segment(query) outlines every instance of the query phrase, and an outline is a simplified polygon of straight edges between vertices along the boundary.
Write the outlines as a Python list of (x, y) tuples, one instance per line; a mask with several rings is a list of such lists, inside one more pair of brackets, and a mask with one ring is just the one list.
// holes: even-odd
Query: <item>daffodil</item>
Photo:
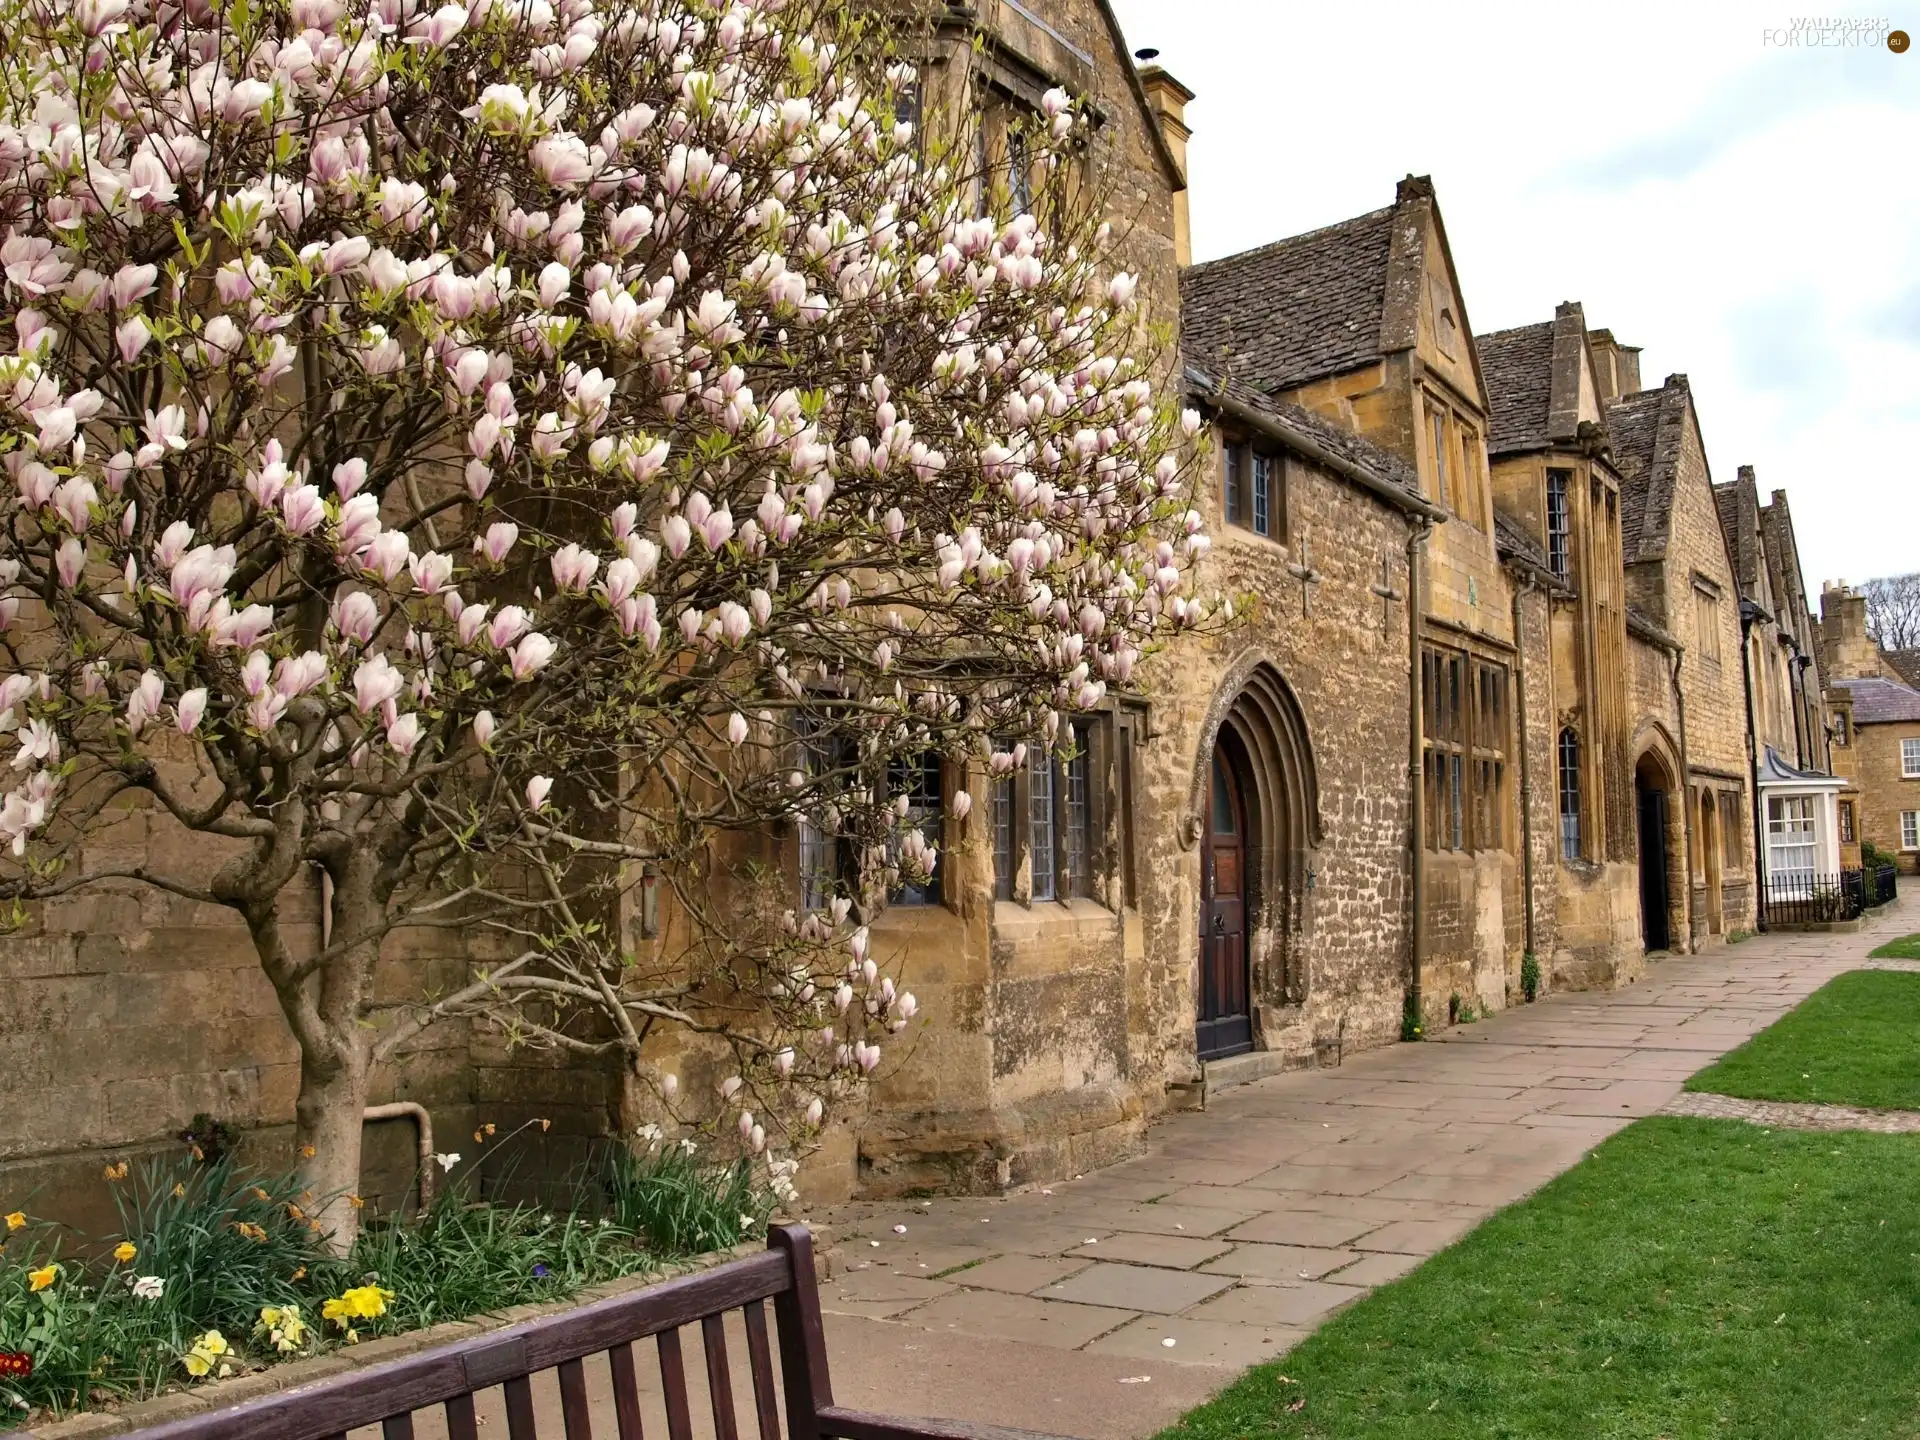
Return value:
[(55, 1263), (50, 1263), (45, 1266), (28, 1272), (30, 1291), (35, 1292), (42, 1291), (53, 1285), (60, 1272), (60, 1267)]
[(131, 1241), (122, 1241), (112, 1252), (114, 1259), (118, 1262), (124, 1264), (133, 1260), (137, 1254), (137, 1248)]
[(25, 1227), (28, 1222), (28, 1218), (24, 1212), (16, 1211), (7, 1214), (4, 1218), (5, 1224), (9, 1232), (17, 1231)]
[(198, 1337), (191, 1348), (182, 1357), (182, 1364), (193, 1378), (202, 1378), (214, 1373), (224, 1377), (232, 1372), (231, 1364), (224, 1358), (229, 1354), (230, 1347), (219, 1330), (209, 1330)]
[(393, 1292), (375, 1285), (367, 1285), (346, 1290), (341, 1296), (327, 1300), (322, 1307), (322, 1317), (351, 1332), (350, 1320), (377, 1318), (385, 1313), (388, 1301), (394, 1298)]
[(260, 1320), (255, 1329), (256, 1336), (265, 1338), (282, 1354), (292, 1354), (305, 1343), (307, 1336), (306, 1324), (296, 1305), (263, 1307), (260, 1313)]

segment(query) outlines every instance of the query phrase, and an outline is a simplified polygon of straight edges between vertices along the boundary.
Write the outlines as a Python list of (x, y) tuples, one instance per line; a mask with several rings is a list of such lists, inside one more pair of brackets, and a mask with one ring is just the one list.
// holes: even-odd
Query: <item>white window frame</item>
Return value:
[(1920, 778), (1920, 738), (1903, 738), (1901, 744), (1902, 778)]
[(1818, 844), (1816, 797), (1805, 795), (1769, 796), (1767, 805), (1768, 883), (1772, 884), (1784, 881), (1811, 884), (1817, 874)]
[(1913, 851), (1920, 850), (1920, 811), (1901, 811), (1900, 821), (1901, 825), (1901, 847), (1903, 851)]

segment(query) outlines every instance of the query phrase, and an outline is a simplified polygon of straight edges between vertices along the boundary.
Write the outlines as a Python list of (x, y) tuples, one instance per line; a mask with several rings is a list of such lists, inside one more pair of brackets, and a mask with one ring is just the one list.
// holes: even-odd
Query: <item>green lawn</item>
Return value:
[(1899, 1109), (1920, 1109), (1920, 973), (1856, 970), (1836, 977), (1780, 1020), (1687, 1081), (1686, 1089), (1756, 1099), (1810, 1102)]
[(1920, 1432), (1920, 1142), (1915, 1137), (1766, 1131), (1740, 1123), (1657, 1117), (1634, 1124), (1534, 1196), (1498, 1214), (1459, 1243), (1337, 1317), (1280, 1361), (1259, 1367), (1162, 1435), (1161, 1440), (1399, 1440), (1658, 1440), (1910, 1440)]
[(1884, 958), (1920, 960), (1920, 935), (1909, 935), (1882, 945), (1871, 952), (1871, 958)]

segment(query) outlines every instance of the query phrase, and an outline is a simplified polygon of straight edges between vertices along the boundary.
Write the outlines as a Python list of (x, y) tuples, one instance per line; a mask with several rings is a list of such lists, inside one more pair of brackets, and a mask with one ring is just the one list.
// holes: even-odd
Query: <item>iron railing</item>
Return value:
[(1849, 868), (1834, 874), (1810, 873), (1771, 877), (1765, 886), (1765, 921), (1772, 926), (1827, 924), (1856, 919), (1868, 909), (1891, 901), (1896, 894), (1897, 870), (1893, 865), (1880, 864), (1869, 867)]

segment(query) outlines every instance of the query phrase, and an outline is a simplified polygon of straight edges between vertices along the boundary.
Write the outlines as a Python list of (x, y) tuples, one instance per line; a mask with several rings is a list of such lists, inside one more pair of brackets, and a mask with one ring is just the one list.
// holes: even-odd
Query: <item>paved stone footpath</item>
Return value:
[(1343, 1067), (1279, 1075), (1217, 1095), (1206, 1111), (1174, 1115), (1152, 1129), (1142, 1155), (1097, 1174), (1007, 1197), (843, 1206), (828, 1216), (841, 1239), (824, 1298), (841, 1402), (1060, 1431), (1092, 1440), (1150, 1435), (1250, 1364), (1280, 1355), (1326, 1318), (1460, 1237), (1490, 1213), (1532, 1192), (1635, 1118), (1671, 1110), (1684, 1078), (1759, 1031), (1837, 973), (1865, 965), (1871, 947), (1916, 927), (1911, 901), (1852, 935), (1768, 935), (1701, 956), (1658, 960), (1645, 980), (1619, 993), (1558, 995), (1434, 1037), (1348, 1057)]
[(1681, 1093), (1659, 1113), (1670, 1115), (1739, 1120), (1772, 1128), (1812, 1131), (1862, 1131), (1885, 1134), (1920, 1134), (1920, 1112), (1884, 1110), (1812, 1103), (1760, 1101), (1709, 1093)]

